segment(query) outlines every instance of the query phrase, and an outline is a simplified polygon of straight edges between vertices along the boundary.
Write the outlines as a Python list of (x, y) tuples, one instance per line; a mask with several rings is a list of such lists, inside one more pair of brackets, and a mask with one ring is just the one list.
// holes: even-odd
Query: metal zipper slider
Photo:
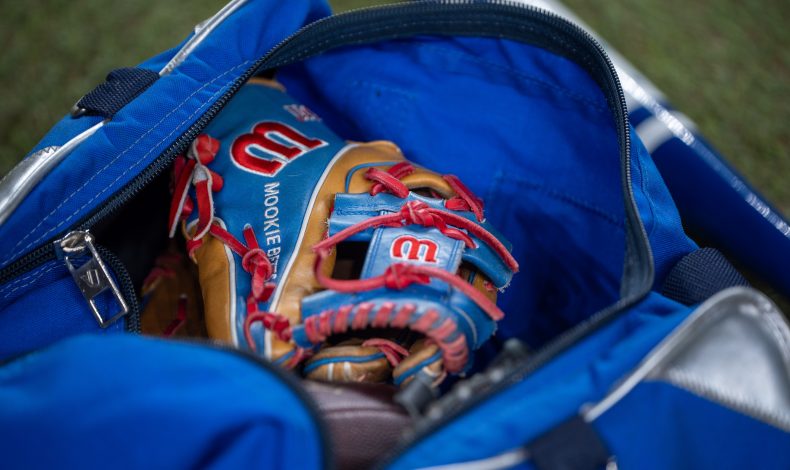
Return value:
[[(110, 275), (107, 267), (99, 255), (94, 244), (94, 236), (87, 231), (71, 231), (63, 238), (54, 242), (57, 257), (65, 263), (78, 287), (82, 293), (100, 327), (105, 328), (112, 324), (129, 312), (129, 308), (118, 287)], [(100, 312), (95, 299), (109, 289), (115, 301), (119, 305), (119, 310), (109, 315), (104, 315)], [(86, 256), (87, 260), (83, 261)], [(80, 263), (77, 267), (76, 263)]]

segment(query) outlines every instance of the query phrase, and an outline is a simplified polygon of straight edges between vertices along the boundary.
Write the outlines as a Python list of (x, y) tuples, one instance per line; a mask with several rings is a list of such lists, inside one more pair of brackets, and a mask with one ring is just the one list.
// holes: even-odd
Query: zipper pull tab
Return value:
[[(105, 328), (112, 324), (129, 312), (128, 306), (115, 282), (110, 275), (107, 267), (99, 255), (94, 244), (94, 236), (87, 231), (71, 231), (63, 238), (54, 242), (57, 257), (65, 263), (78, 287), (82, 293), (100, 327)], [(99, 310), (95, 299), (101, 294), (109, 289), (114, 299), (119, 306), (119, 310), (109, 315), (104, 315)], [(87, 261), (82, 262), (82, 258), (87, 257)], [(75, 263), (81, 263), (78, 267)]]

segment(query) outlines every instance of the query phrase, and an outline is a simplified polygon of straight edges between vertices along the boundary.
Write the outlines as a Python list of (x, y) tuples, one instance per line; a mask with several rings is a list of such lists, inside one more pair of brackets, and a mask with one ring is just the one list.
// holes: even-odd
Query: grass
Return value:
[(583, 0), (565, 0), (567, 5), (666, 93), (672, 104), (696, 121), (700, 131), (722, 154), (787, 215), (790, 215), (790, 108), (787, 101), (790, 96), (790, 43), (790, 3), (783, 0), (752, 1), (730, 0), (688, 2), (684, 0), (590, 2)]

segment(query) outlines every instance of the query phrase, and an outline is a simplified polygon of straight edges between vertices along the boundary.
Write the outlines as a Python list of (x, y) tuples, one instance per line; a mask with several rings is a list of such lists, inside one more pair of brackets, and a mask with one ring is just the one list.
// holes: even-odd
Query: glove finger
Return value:
[(394, 369), (392, 374), (394, 385), (401, 387), (406, 386), (420, 371), (424, 371), (429, 376), (435, 378), (434, 384), (437, 385), (442, 382), (446, 374), (442, 360), (442, 354), (438, 346), (434, 343), (425, 339), (419, 339), (410, 349), (410, 354), (399, 363)]
[(379, 383), (386, 382), (392, 374), (392, 368), (385, 354), (376, 347), (362, 346), (362, 340), (348, 340), (337, 345), (324, 347), (307, 361), (303, 373), (308, 379), (336, 382), (362, 382)]

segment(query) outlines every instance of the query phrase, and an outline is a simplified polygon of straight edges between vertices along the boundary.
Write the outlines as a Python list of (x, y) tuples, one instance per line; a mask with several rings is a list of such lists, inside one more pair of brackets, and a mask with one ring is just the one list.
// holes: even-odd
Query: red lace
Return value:
[(361, 343), (363, 347), (373, 347), (378, 349), (385, 357), (392, 367), (396, 367), (402, 360), (404, 358), (409, 356), (409, 351), (404, 348), (395, 342), (384, 338), (372, 338)]
[(187, 316), (187, 296), (184, 294), (180, 294), (178, 302), (176, 316), (168, 325), (164, 330), (162, 334), (163, 337), (171, 337), (186, 324)]
[[(362, 303), (345, 305), (337, 309), (330, 309), (304, 319), (304, 332), (310, 342), (317, 345), (333, 335), (343, 334), (350, 330), (365, 330), (371, 328), (407, 328), (422, 334), (440, 348), (444, 365), (449, 372), (457, 372), (463, 369), (467, 361), (469, 353), (464, 334), (459, 331), (457, 323), (447, 317), (438, 326), (434, 326), (440, 318), (440, 313), (432, 309), (421, 315), (416, 321), (412, 321), (417, 310), (414, 304), (403, 304), (395, 313), (393, 319), (389, 320), (396, 306), (393, 302), (383, 302), (380, 306), (367, 301)], [(348, 318), (354, 311), (354, 317), (349, 325)]]
[[(325, 288), (339, 292), (353, 293), (385, 287), (397, 291), (415, 283), (427, 284), (431, 278), (438, 278), (464, 293), (495, 321), (504, 317), (504, 313), (482, 293), (460, 277), (438, 268), (406, 263), (395, 263), (389, 266), (383, 274), (372, 278), (355, 280), (337, 280), (324, 275), (323, 264), (334, 246), (356, 234), (374, 227), (400, 227), (410, 225), (419, 225), (436, 228), (447, 237), (463, 241), (468, 248), (477, 248), (468, 232), (491, 247), (514, 273), (518, 270), (518, 263), (503, 244), (492, 234), (481, 226), (461, 216), (430, 207), (427, 203), (420, 201), (409, 201), (402, 206), (400, 212), (375, 216), (349, 227), (314, 245), (313, 249), (317, 256), (314, 271), (317, 280)], [(385, 190), (404, 199), (410, 192), (400, 178), (413, 172), (415, 167), (405, 161), (390, 168), (387, 172), (374, 168), (369, 169), (365, 176), (376, 182), (370, 194), (376, 194)], [(482, 202), (454, 176), (444, 176), (448, 182), (461, 196), (450, 206), (467, 207), (479, 212), (478, 218), (482, 220)]]
[[(144, 280), (142, 287), (142, 292), (144, 296), (149, 295), (153, 290), (158, 288), (159, 284), (166, 278), (173, 279), (176, 275), (176, 270), (170, 265), (183, 262), (181, 256), (174, 253), (166, 253), (157, 257), (154, 267)], [(162, 333), (162, 337), (170, 337), (183, 327), (187, 319), (187, 296), (183, 292), (179, 297), (177, 304), (175, 317), (165, 328)]]
[(171, 202), (169, 218), (169, 232), (172, 239), (180, 222), (188, 217), (193, 210), (194, 204), (188, 194), (190, 184), (195, 186), (198, 205), (199, 217), (197, 229), (192, 239), (199, 240), (206, 234), (213, 221), (214, 208), (212, 194), (222, 189), (224, 182), (221, 175), (211, 170), (206, 166), (214, 160), (220, 145), (219, 141), (203, 133), (192, 144), (186, 156), (179, 156), (174, 165), (174, 196)]

